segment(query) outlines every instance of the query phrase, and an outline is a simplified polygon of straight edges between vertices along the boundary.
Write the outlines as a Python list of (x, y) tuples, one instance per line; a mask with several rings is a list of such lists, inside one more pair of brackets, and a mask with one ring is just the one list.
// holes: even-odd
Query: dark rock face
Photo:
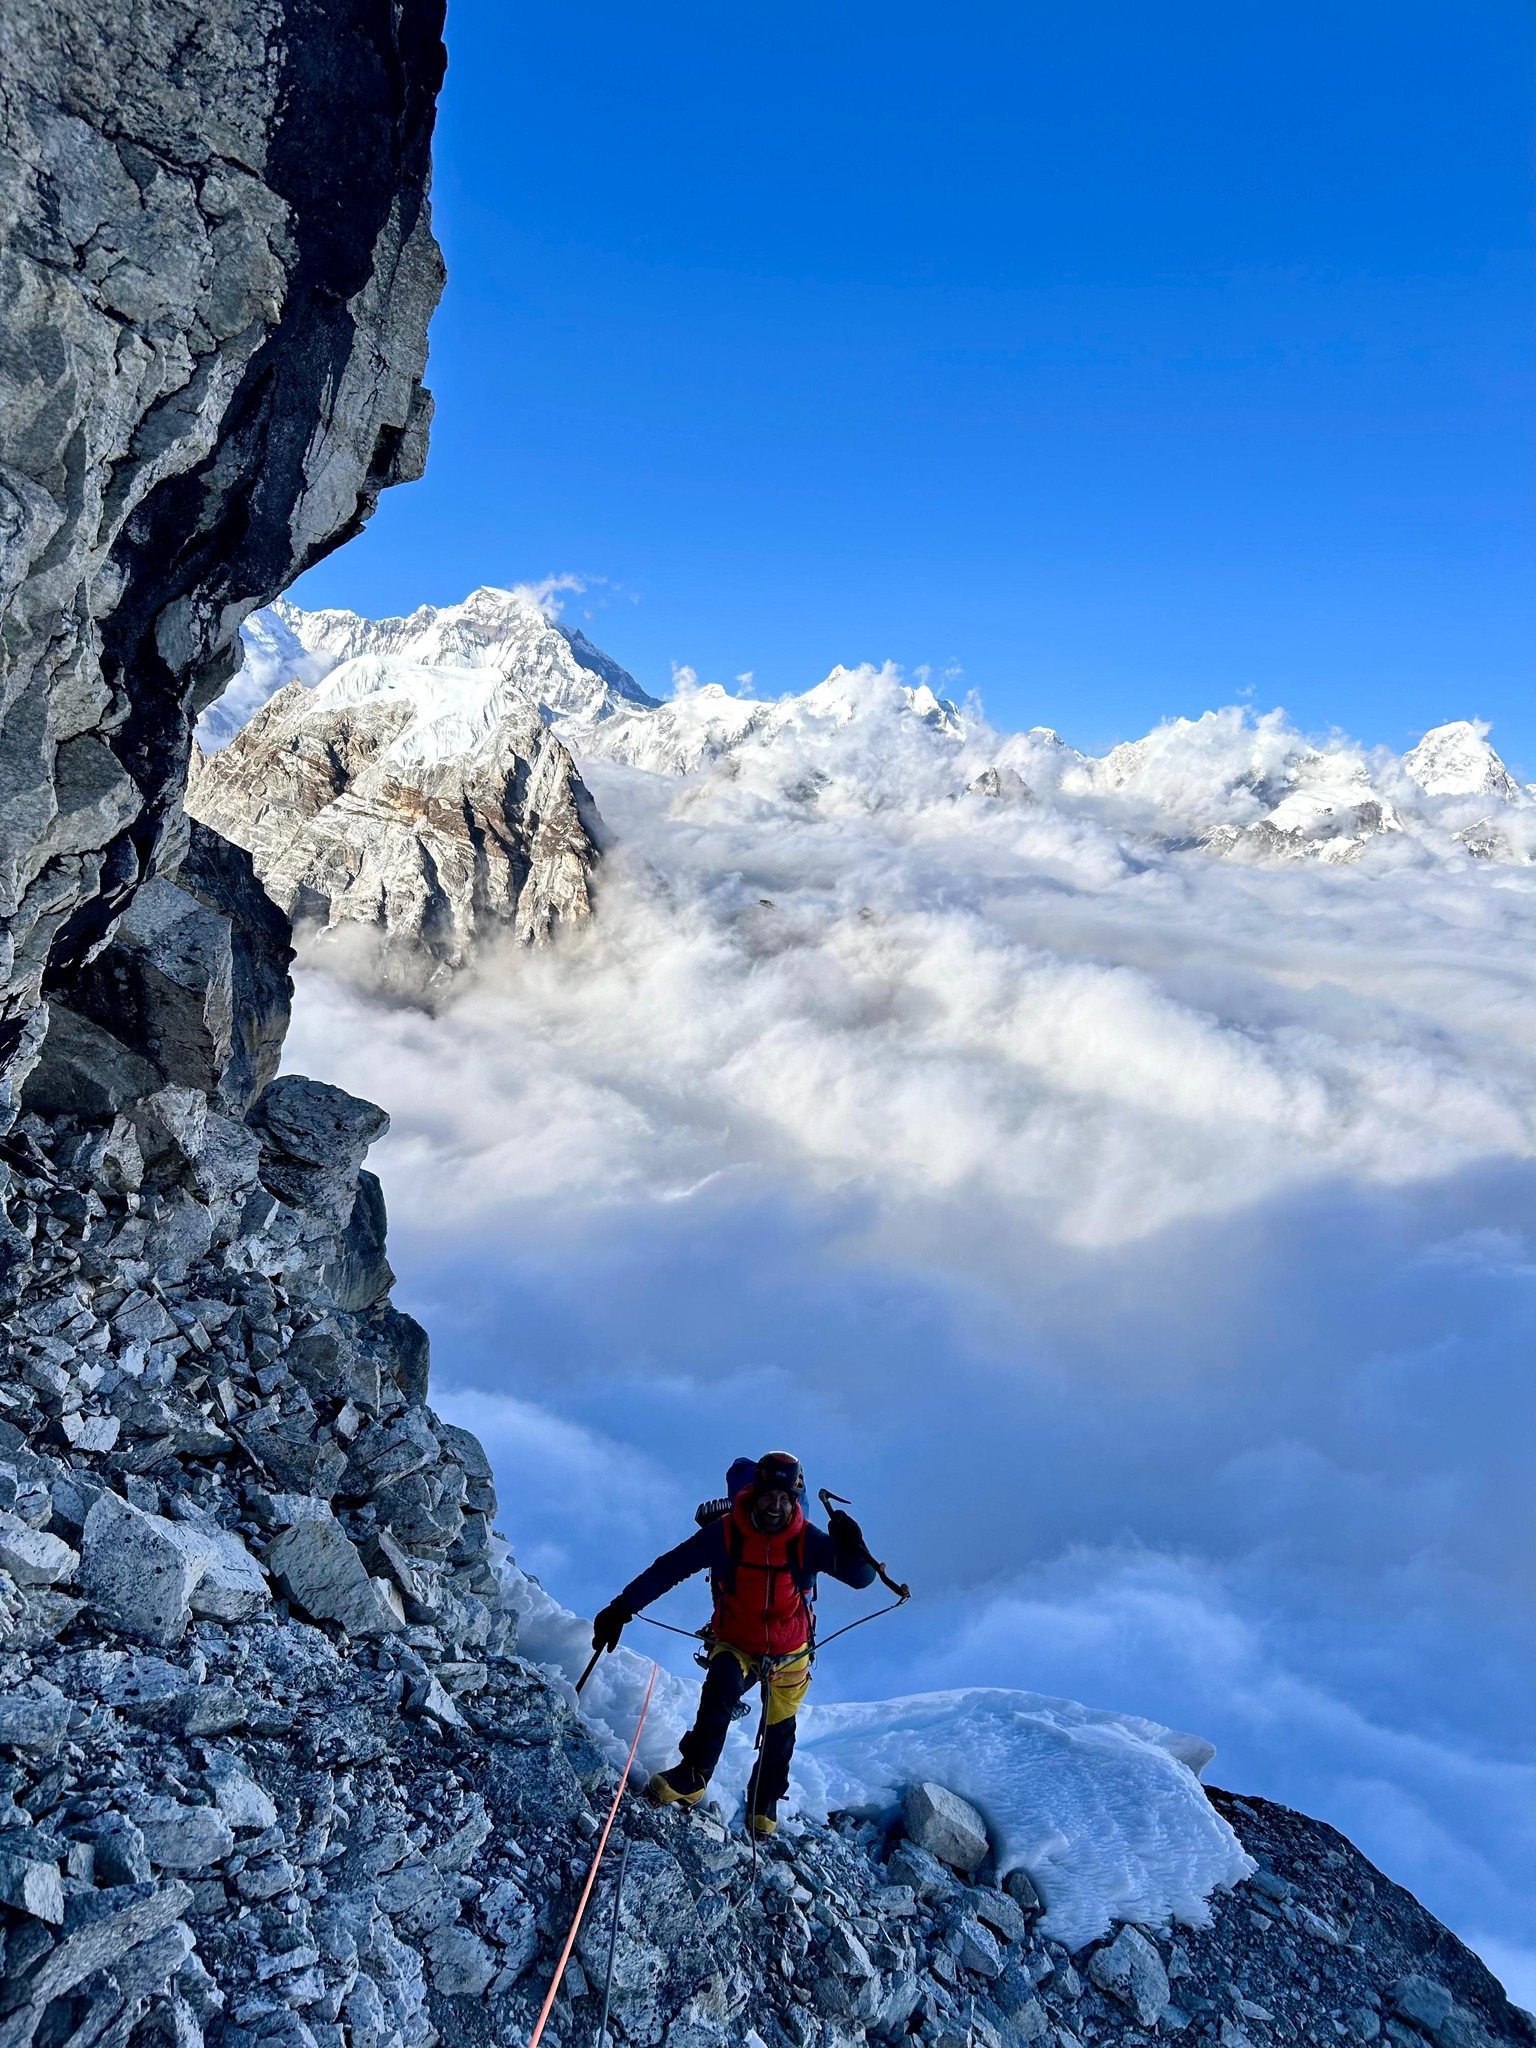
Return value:
[[(69, 1009), (55, 1000), (39, 1061), (24, 1085), (23, 1102), (53, 1114), (87, 1108), (102, 1091), (90, 1062), (77, 1096), (79, 1018), (146, 1062), (156, 1078), (137, 1082), (128, 1093), (143, 1094), (171, 1079), (207, 1091), (227, 1113), (241, 1114), (275, 1075), (292, 1001), (290, 929), (257, 880), (248, 855), (194, 821), (182, 865), (143, 885), (116, 926), (111, 942), (71, 978)], [(96, 1041), (95, 1064), (115, 1073), (123, 1061)], [(110, 1110), (127, 1106), (119, 1089), (104, 1105)]]
[(427, 322), (442, 280), (427, 207), (430, 131), (443, 62), (439, 0), (148, 0), (106, 11), (78, 0), (17, 0), (0, 15), (0, 483), (0, 1071), (22, 1079), (42, 1031), (41, 990), (61, 994), (177, 838), (191, 722), (237, 666), (240, 620), (361, 525), (385, 485), (420, 473), (431, 405), (421, 383)]

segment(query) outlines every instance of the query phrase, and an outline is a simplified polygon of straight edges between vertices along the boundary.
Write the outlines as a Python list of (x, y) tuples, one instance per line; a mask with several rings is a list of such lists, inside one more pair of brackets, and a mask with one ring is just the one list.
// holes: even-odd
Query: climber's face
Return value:
[(773, 1489), (758, 1495), (753, 1510), (753, 1520), (758, 1528), (768, 1534), (779, 1533), (788, 1528), (794, 1518), (795, 1504), (793, 1496), (784, 1489)]

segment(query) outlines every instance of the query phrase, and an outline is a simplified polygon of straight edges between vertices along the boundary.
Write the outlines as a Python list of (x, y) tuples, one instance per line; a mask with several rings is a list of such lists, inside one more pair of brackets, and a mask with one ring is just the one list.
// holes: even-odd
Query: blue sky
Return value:
[(429, 372), (440, 406), (427, 480), (389, 496), (366, 536), (302, 581), (296, 598), (381, 613), (562, 571), (592, 579), (571, 615), (656, 690), (680, 661), (709, 679), (802, 689), (841, 659), (928, 664), (1006, 724), (1050, 723), (1095, 750), (1169, 715), (1244, 698), (1395, 746), (1452, 715), (1487, 716), (1510, 759), (1536, 777), (1536, 711), (1531, 710), (1531, 12), (1517, 5), (1086, 6), (976, 5), (521, 10), (455, 0), (437, 156), (436, 212), (451, 271)]

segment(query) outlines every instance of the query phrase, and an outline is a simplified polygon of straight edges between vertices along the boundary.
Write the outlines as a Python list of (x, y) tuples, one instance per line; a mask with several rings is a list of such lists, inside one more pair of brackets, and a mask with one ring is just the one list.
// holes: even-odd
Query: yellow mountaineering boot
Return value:
[(654, 1806), (663, 1807), (673, 1804), (681, 1804), (691, 1808), (697, 1805), (707, 1791), (708, 1781), (692, 1768), (680, 1763), (669, 1771), (659, 1772), (652, 1777), (647, 1787), (647, 1797)]
[(762, 1809), (752, 1812), (749, 1816), (749, 1824), (751, 1832), (760, 1838), (769, 1838), (777, 1832), (776, 1802), (768, 1802)]

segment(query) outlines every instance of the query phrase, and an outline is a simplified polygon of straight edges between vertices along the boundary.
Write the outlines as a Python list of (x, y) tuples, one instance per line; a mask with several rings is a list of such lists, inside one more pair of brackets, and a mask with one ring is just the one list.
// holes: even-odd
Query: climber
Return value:
[(706, 1676), (694, 1727), (681, 1739), (679, 1763), (651, 1778), (647, 1794), (657, 1805), (695, 1805), (702, 1799), (723, 1750), (728, 1728), (746, 1691), (756, 1683), (764, 1697), (760, 1749), (747, 1790), (748, 1825), (756, 1835), (775, 1833), (777, 1803), (786, 1793), (798, 1712), (809, 1686), (814, 1645), (814, 1600), (817, 1575), (824, 1571), (858, 1590), (869, 1586), (878, 1576), (857, 1521), (834, 1508), (825, 1532), (807, 1521), (803, 1512), (804, 1478), (797, 1458), (773, 1451), (755, 1463), (739, 1459), (729, 1473), (730, 1506), (686, 1541), (660, 1557), (595, 1618), (593, 1651), (615, 1649), (624, 1626), (646, 1605), (702, 1569), (710, 1572), (714, 1606), (706, 1636)]

